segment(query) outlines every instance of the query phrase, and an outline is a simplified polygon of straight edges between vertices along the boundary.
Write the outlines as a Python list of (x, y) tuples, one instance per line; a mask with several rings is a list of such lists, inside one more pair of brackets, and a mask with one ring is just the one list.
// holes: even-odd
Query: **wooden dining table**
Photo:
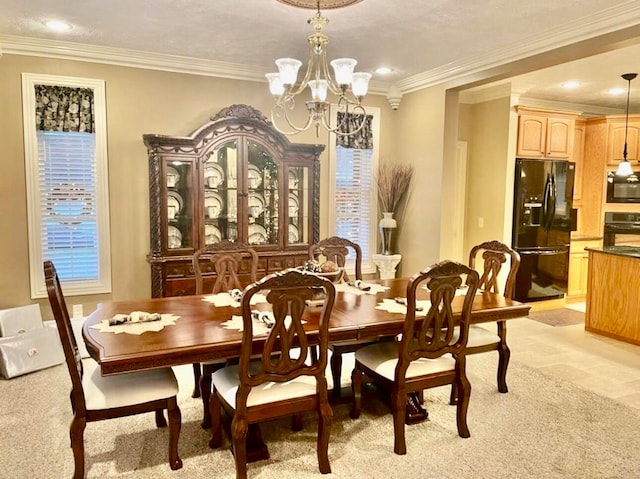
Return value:
[[(90, 356), (97, 361), (104, 376), (134, 371), (238, 357), (241, 349), (242, 333), (238, 330), (226, 328), (223, 324), (234, 315), (242, 315), (239, 307), (226, 306), (220, 307), (204, 300), (205, 296), (194, 295), (122, 301), (102, 303), (88, 316), (83, 325), (83, 337)], [(338, 292), (331, 315), (329, 330), (330, 341), (365, 339), (396, 335), (402, 331), (404, 315), (375, 308), (382, 300), (406, 296), (407, 278), (374, 281), (388, 289), (375, 295)], [(148, 332), (138, 335), (98, 331), (94, 326), (119, 314), (127, 314), (133, 311), (173, 314), (179, 317), (175, 323), (156, 332)], [(491, 293), (481, 292), (474, 298), (471, 320), (473, 324), (501, 321), (527, 316), (531, 306)], [(317, 316), (311, 307), (304, 327), (309, 331), (317, 330)], [(453, 306), (454, 314), (460, 314), (464, 296), (454, 298)], [(428, 300), (428, 291), (422, 289), (418, 294), (418, 300)], [(256, 350), (260, 352), (260, 338), (256, 338)]]
[[(85, 320), (82, 332), (88, 353), (100, 366), (102, 375), (106, 376), (134, 371), (196, 363), (212, 360), (238, 358), (241, 349), (242, 331), (224, 326), (232, 317), (241, 315), (240, 307), (218, 306), (206, 301), (206, 295), (193, 295), (101, 303)], [(376, 308), (383, 299), (405, 298), (408, 278), (371, 281), (388, 288), (376, 294), (358, 294), (353, 291), (337, 292), (330, 320), (329, 331), (329, 341), (372, 339), (387, 336), (393, 336), (402, 332), (405, 315)], [(472, 324), (502, 321), (527, 316), (530, 306), (493, 293), (479, 292), (474, 298), (471, 319)], [(94, 327), (118, 314), (128, 314), (133, 311), (144, 311), (152, 313), (171, 314), (179, 317), (174, 324), (166, 326), (159, 331), (134, 334), (103, 332)], [(318, 312), (310, 306), (305, 313), (305, 327), (313, 341), (313, 330), (317, 331)], [(254, 460), (269, 457), (265, 445), (255, 446)], [(465, 296), (457, 296), (452, 303), (454, 314), (460, 314)], [(255, 352), (260, 353), (266, 335), (255, 339)], [(428, 290), (419, 289), (417, 300), (428, 300)], [(415, 414), (425, 414), (423, 409)], [(255, 305), (258, 309), (267, 305)]]

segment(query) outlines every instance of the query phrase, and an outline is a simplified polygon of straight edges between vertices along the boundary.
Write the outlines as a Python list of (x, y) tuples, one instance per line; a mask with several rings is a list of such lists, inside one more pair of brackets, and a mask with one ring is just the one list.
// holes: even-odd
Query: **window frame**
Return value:
[[(362, 274), (375, 274), (377, 270), (373, 258), (378, 249), (378, 236), (377, 232), (378, 226), (379, 208), (377, 198), (377, 190), (375, 186), (375, 182), (372, 177), (372, 187), (369, 194), (371, 208), (370, 209), (369, 227), (371, 232), (368, 245), (369, 257), (362, 257)], [(336, 150), (336, 134), (330, 134), (329, 143), (329, 178), (331, 178), (329, 185), (328, 192), (331, 199), (331, 205), (328, 216), (328, 229), (332, 235), (336, 235), (336, 212), (337, 210), (335, 202), (336, 194), (336, 163), (337, 159)], [(371, 166), (372, 176), (377, 171), (379, 162), (380, 115), (380, 108), (376, 107), (365, 107), (366, 114), (372, 116), (372, 122), (373, 146), (371, 158)], [(332, 104), (330, 110), (330, 124), (333, 125), (337, 124), (337, 114), (339, 109), (337, 104)], [(347, 264), (347, 268), (353, 268), (352, 265)]]
[(111, 256), (109, 211), (108, 169), (105, 80), (26, 73), (22, 73), (22, 96), (27, 208), (30, 284), (32, 299), (45, 298), (47, 294), (42, 265), (44, 260), (42, 247), (41, 232), (42, 215), (41, 210), (39, 156), (35, 112), (36, 108), (35, 85), (62, 86), (76, 88), (89, 88), (93, 90), (95, 114), (95, 130), (96, 212), (97, 238), (99, 261), (99, 277), (94, 280), (61, 280), (65, 288), (65, 295), (69, 296), (111, 293), (112, 289), (111, 274)]

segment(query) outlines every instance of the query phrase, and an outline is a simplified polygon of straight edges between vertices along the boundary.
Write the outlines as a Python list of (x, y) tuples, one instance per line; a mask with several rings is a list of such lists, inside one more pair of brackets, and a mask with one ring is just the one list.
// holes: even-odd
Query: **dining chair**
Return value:
[(99, 421), (149, 412), (155, 412), (157, 427), (166, 427), (167, 423), (162, 410), (167, 409), (169, 420), (169, 465), (172, 470), (180, 469), (183, 465), (178, 453), (178, 443), (181, 426), (181, 413), (177, 403), (178, 382), (171, 368), (165, 368), (103, 377), (96, 362), (91, 360), (83, 361), (81, 359), (58, 276), (52, 261), (45, 261), (43, 265), (48, 296), (59, 334), (72, 384), (70, 397), (73, 416), (70, 428), (70, 440), (75, 462), (74, 479), (84, 478), (85, 467), (84, 446), (84, 432), (87, 422)]
[[(468, 264), (471, 268), (479, 271), (480, 276), (478, 289), (497, 294), (502, 294), (507, 298), (511, 298), (515, 282), (515, 278), (520, 264), (520, 255), (504, 243), (494, 240), (475, 245), (470, 251)], [(508, 392), (506, 377), (510, 354), (506, 339), (506, 321), (497, 321), (497, 332), (492, 331), (489, 327), (477, 324), (470, 327), (466, 353), (468, 355), (494, 351), (498, 351), (499, 356), (497, 374), (497, 383), (499, 392), (504, 393)], [(500, 275), (502, 268), (509, 261), (509, 269), (502, 292), (500, 286)], [(451, 403), (454, 404), (456, 399), (455, 386), (453, 386), (451, 396)], [(482, 266), (479, 268), (479, 258), (482, 258)]]
[[(269, 275), (245, 289), (242, 298), (243, 338), (239, 364), (225, 367), (214, 372), (212, 377), (213, 387), (210, 403), (212, 422), (211, 448), (220, 447), (222, 442), (222, 410), (231, 417), (231, 438), (236, 467), (236, 477), (242, 479), (247, 477), (246, 439), (249, 425), (283, 417), (299, 415), (305, 412), (318, 413), (317, 455), (320, 473), (331, 473), (328, 455), (328, 446), (332, 413), (328, 398), (328, 387), (325, 375), (328, 352), (328, 328), (335, 297), (335, 288), (331, 280), (296, 269), (290, 269)], [(260, 291), (266, 292), (273, 323), (258, 346), (253, 333), (254, 323), (251, 298)], [(309, 346), (315, 337), (319, 343), (317, 358), (311, 358)], [(306, 302), (320, 297), (324, 300), (322, 307), (308, 308)], [(255, 358), (256, 345), (262, 350), (260, 356)]]
[[(249, 274), (249, 284), (257, 281), (258, 256), (255, 250), (243, 243), (224, 240), (206, 246), (196, 251), (191, 259), (196, 281), (196, 294), (203, 294), (208, 293), (215, 294), (236, 289), (242, 290), (245, 286), (238, 275), (245, 272)], [(211, 388), (211, 373), (225, 364), (225, 360), (216, 360), (208, 362), (193, 364), (194, 376), (194, 388), (193, 397), (201, 396), (203, 404), (203, 420), (201, 426), (206, 429), (210, 427), (209, 407), (208, 407)], [(203, 262), (209, 262), (213, 265), (206, 269), (216, 274), (215, 281), (212, 288), (208, 291), (204, 290)]]
[[(361, 412), (361, 391), (364, 374), (391, 392), (391, 406), (394, 428), (394, 452), (401, 455), (406, 454), (405, 427), (407, 408), (407, 394), (420, 393), (426, 389), (455, 383), (457, 394), (457, 432), (462, 438), (470, 437), (467, 418), (471, 386), (467, 378), (465, 368), (466, 361), (465, 348), (467, 342), (471, 310), (479, 279), (476, 271), (463, 264), (445, 260), (426, 269), (409, 279), (406, 295), (407, 309), (401, 338), (393, 342), (382, 342), (364, 347), (355, 351), (355, 367), (352, 375), (353, 405), (350, 415), (354, 419), (359, 417)], [(425, 316), (416, 318), (416, 299), (418, 287), (426, 286), (430, 293), (430, 304)], [(468, 286), (459, 322), (454, 316), (451, 305), (457, 291), (465, 282)]]
[[(354, 278), (350, 278), (345, 270), (343, 277), (344, 281), (362, 280), (362, 254), (361, 247), (356, 243), (344, 238), (334, 236), (319, 241), (309, 247), (309, 258), (313, 260), (318, 260), (321, 255), (326, 260), (335, 262), (338, 266), (344, 268), (347, 260), (347, 256), (351, 253), (354, 257)], [(354, 352), (360, 347), (374, 342), (376, 340), (348, 340), (332, 343), (328, 346), (331, 352), (330, 363), (330, 367), (334, 386), (332, 392), (333, 397), (339, 397), (341, 394), (341, 381), (343, 361), (343, 355)]]

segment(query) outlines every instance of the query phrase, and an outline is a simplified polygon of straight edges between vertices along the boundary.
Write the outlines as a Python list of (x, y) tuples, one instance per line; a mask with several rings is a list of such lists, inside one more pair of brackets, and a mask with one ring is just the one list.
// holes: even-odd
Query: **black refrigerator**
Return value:
[(575, 164), (564, 160), (518, 159), (516, 161), (512, 239), (512, 246), (521, 255), (521, 262), (516, 278), (513, 299), (525, 302), (551, 299), (563, 297), (567, 289), (570, 239), (571, 231), (575, 229), (576, 219), (572, 204)]

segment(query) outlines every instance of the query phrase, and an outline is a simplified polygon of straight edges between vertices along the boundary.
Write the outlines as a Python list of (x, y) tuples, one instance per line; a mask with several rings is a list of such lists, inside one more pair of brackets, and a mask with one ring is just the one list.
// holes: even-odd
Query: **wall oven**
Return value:
[(640, 203), (640, 172), (635, 172), (631, 175), (627, 176), (619, 176), (614, 173), (616, 172), (607, 172), (607, 203)]
[(635, 246), (640, 246), (640, 212), (605, 212), (604, 232), (603, 245), (606, 246), (622, 245)]

